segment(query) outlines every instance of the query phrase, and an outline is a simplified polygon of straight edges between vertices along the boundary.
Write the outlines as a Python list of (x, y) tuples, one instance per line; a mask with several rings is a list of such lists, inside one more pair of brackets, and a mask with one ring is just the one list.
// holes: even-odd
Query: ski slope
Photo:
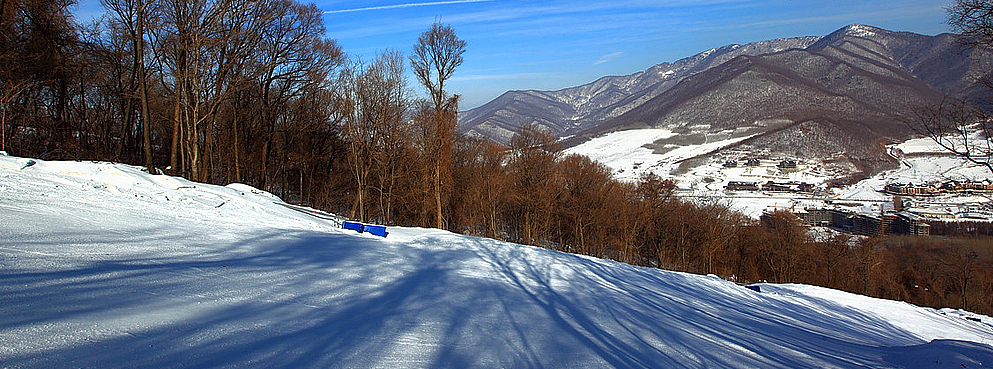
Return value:
[(343, 230), (333, 222), (279, 205), (276, 197), (244, 185), (212, 186), (144, 172), (126, 165), (89, 162), (49, 162), (0, 155), (0, 368), (128, 367), (513, 368), (694, 368), (901, 367), (924, 368), (973, 368), (993, 365), (993, 319), (966, 312), (930, 309), (812, 286), (761, 284), (761, 294), (715, 277), (663, 271), (429, 229), (391, 227), (387, 239)]
[(615, 177), (624, 180), (638, 180), (643, 173), (655, 173), (666, 177), (679, 166), (682, 161), (710, 153), (748, 139), (755, 135), (719, 140), (700, 144), (686, 145), (673, 145), (667, 152), (660, 154), (646, 147), (657, 141), (678, 135), (669, 129), (656, 128), (654, 129), (636, 129), (612, 132), (592, 139), (574, 147), (564, 150), (564, 154), (575, 154), (584, 155), (615, 170)]

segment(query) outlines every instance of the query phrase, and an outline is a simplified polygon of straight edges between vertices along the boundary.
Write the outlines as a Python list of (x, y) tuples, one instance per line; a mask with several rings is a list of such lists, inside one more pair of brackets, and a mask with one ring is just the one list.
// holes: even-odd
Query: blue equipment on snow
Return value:
[(342, 223), (342, 228), (347, 229), (353, 230), (360, 233), (364, 232), (372, 234), (378, 236), (383, 237), (387, 237), (388, 233), (385, 226), (379, 225), (364, 224), (362, 223), (351, 221), (346, 221)]
[(355, 231), (360, 233), (362, 232), (364, 227), (362, 223), (349, 221), (346, 221), (342, 223), (342, 228), (346, 229), (355, 230)]
[(388, 233), (385, 226), (377, 225), (364, 225), (364, 231), (371, 234), (382, 237), (386, 237)]

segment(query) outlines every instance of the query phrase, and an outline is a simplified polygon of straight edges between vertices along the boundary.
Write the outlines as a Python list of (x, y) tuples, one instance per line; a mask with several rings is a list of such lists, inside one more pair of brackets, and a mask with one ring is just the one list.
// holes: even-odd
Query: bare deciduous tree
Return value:
[(127, 31), (132, 47), (133, 64), (131, 80), (137, 83), (137, 93), (140, 103), (143, 150), (146, 170), (150, 173), (155, 173), (152, 154), (150, 110), (148, 104), (148, 81), (149, 77), (146, 71), (145, 51), (145, 44), (147, 16), (154, 2), (150, 0), (103, 0), (102, 3), (115, 14), (123, 27)]
[(510, 155), (507, 166), (514, 189), (509, 195), (520, 223), (518, 241), (527, 244), (538, 245), (543, 239), (545, 229), (550, 226), (548, 219), (555, 213), (553, 208), (560, 189), (554, 182), (555, 167), (561, 148), (551, 134), (537, 126), (522, 126), (510, 141)]
[(24, 91), (28, 89), (33, 83), (27, 80), (20, 80), (16, 81), (6, 80), (0, 80), (0, 151), (4, 151), (8, 150), (7, 139), (9, 134), (7, 126), (7, 122), (9, 106), (8, 105)]
[(442, 204), (443, 188), (451, 186), (446, 179), (450, 177), (452, 155), (458, 100), (458, 95), (450, 96), (445, 89), (445, 82), (449, 80), (457, 67), (463, 63), (462, 55), (465, 51), (466, 42), (458, 38), (451, 27), (435, 22), (429, 30), (421, 34), (410, 58), (413, 71), (419, 81), (427, 90), (433, 104), (435, 129), (431, 155), (434, 163), (434, 189), (436, 224), (437, 228), (444, 228), (444, 224)]
[(970, 43), (989, 47), (993, 46), (993, 1), (987, 0), (955, 0), (954, 4), (948, 9), (948, 23), (954, 31), (963, 35), (970, 39)]
[(560, 213), (568, 229), (563, 230), (570, 237), (562, 237), (565, 241), (574, 244), (580, 253), (597, 256), (602, 256), (602, 243), (589, 241), (596, 240), (604, 223), (614, 221), (600, 218), (601, 212), (596, 210), (605, 208), (609, 199), (608, 193), (619, 184), (611, 179), (612, 171), (603, 164), (596, 162), (585, 156), (571, 154), (562, 159), (557, 166), (563, 193)]
[(916, 111), (917, 119), (917, 124), (912, 126), (915, 131), (929, 138), (945, 150), (976, 164), (984, 166), (993, 174), (993, 123), (988, 115), (972, 104), (950, 98), (946, 98), (933, 105), (922, 107)]
[(366, 209), (369, 189), (379, 192), (380, 197), (380, 214), (385, 222), (390, 222), (393, 194), (402, 164), (400, 160), (408, 131), (406, 119), (410, 101), (404, 75), (403, 55), (394, 51), (388, 51), (378, 55), (376, 60), (368, 65), (357, 65), (353, 72), (350, 113), (345, 122), (345, 131), (349, 139), (350, 151), (349, 159), (357, 185), (356, 203), (359, 219), (365, 221), (368, 216)]
[[(939, 103), (920, 109), (916, 122), (912, 128), (931, 139), (944, 149), (976, 164), (984, 166), (993, 174), (993, 117), (985, 109), (989, 109), (993, 100), (978, 104), (987, 106), (985, 108), (949, 98), (944, 98)], [(981, 59), (979, 63), (988, 65), (993, 52), (993, 0), (956, 0), (948, 10), (948, 23), (954, 31), (961, 34), (962, 43), (973, 50), (972, 57)], [(993, 92), (993, 72), (987, 67), (985, 71), (976, 76), (974, 83), (985, 86), (989, 92)]]

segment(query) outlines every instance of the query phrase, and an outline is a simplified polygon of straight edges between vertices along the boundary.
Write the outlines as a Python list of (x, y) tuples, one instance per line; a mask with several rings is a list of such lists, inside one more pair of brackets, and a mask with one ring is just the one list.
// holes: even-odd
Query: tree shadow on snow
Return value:
[[(173, 254), (125, 259), (73, 260), (69, 267), (49, 271), (6, 268), (0, 277), (0, 341), (9, 342), (24, 333), (23, 341), (0, 352), (0, 367), (422, 367), (805, 367), (902, 366), (907, 343), (925, 344), (904, 331), (858, 311), (823, 300), (814, 305), (767, 297), (722, 281), (511, 245), (483, 239), (431, 234), (411, 243), (392, 243), (360, 235), (283, 231), (249, 235), (224, 245), (197, 244), (198, 240), (161, 240), (194, 246), (200, 254)], [(984, 345), (939, 344), (928, 347), (936, 353), (960, 352), (967, 357), (988, 357), (993, 350)], [(149, 230), (149, 234), (167, 234), (166, 230)], [(153, 236), (136, 242), (156, 242)]]

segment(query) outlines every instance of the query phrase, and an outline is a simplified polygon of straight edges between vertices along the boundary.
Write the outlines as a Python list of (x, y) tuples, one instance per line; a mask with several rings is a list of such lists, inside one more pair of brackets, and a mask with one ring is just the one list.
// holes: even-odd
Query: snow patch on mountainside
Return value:
[[(595, 138), (577, 146), (564, 150), (564, 154), (578, 154), (583, 155), (617, 170), (655, 165), (661, 157), (645, 146), (659, 140), (675, 136), (675, 133), (667, 129), (640, 129), (615, 132)], [(636, 176), (641, 172), (632, 172), (623, 177)]]
[(626, 180), (636, 180), (645, 173), (654, 173), (667, 178), (679, 166), (682, 161), (704, 155), (753, 137), (754, 135), (718, 140), (701, 144), (689, 145), (668, 144), (659, 149), (652, 149), (648, 147), (656, 142), (678, 135), (672, 131), (667, 129), (636, 129), (609, 133), (592, 139), (579, 145), (564, 150), (564, 154), (578, 154), (587, 156), (614, 169), (616, 178)]

